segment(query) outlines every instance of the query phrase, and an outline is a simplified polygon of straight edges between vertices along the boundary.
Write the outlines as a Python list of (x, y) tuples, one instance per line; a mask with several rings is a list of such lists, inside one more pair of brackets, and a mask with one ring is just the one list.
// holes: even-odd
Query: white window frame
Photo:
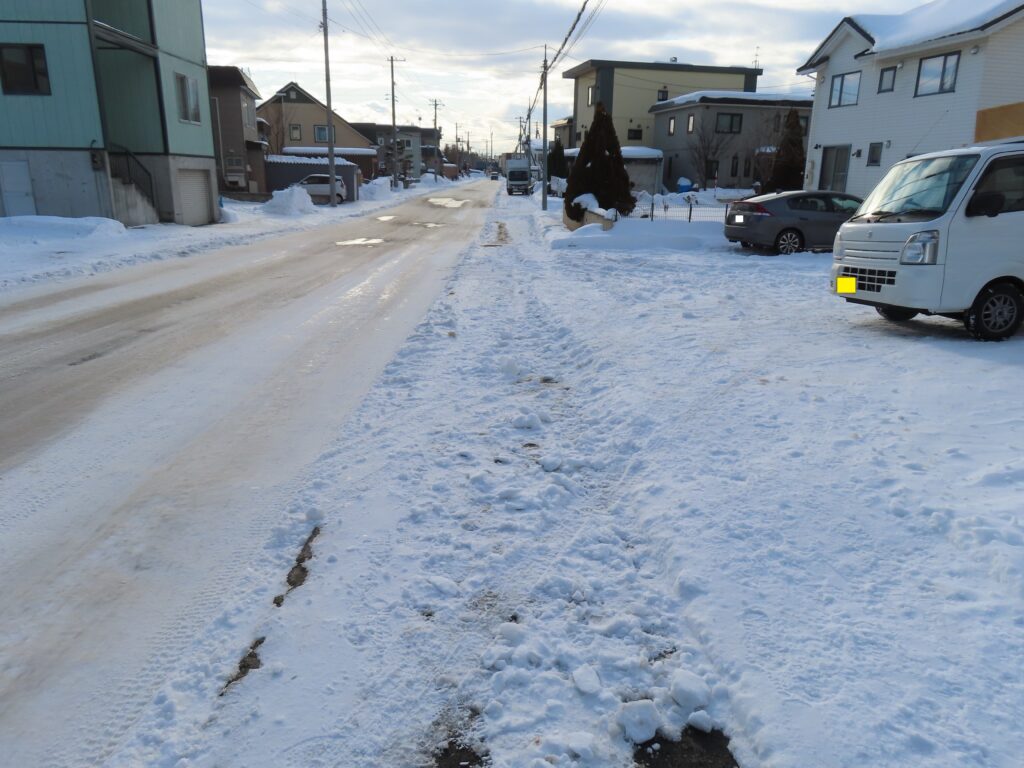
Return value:
[(676, 128), (676, 117), (672, 115), (669, 119), (668, 128), (668, 136), (674, 136)]

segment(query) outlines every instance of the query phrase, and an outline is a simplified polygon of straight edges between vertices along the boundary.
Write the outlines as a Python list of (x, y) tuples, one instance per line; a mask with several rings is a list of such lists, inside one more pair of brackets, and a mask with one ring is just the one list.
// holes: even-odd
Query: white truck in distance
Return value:
[(517, 193), (524, 194), (531, 194), (532, 190), (531, 169), (529, 159), (525, 156), (521, 157), (510, 157), (507, 161), (506, 168), (507, 192), (510, 196)]
[(908, 159), (893, 166), (851, 219), (840, 228), (835, 240), (831, 288), (849, 302), (874, 306), (882, 318), (903, 323), (919, 314), (940, 315), (962, 320), (967, 330), (978, 340), (1003, 340), (1015, 334), (1024, 316), (1024, 139), (1006, 143), (932, 153)]

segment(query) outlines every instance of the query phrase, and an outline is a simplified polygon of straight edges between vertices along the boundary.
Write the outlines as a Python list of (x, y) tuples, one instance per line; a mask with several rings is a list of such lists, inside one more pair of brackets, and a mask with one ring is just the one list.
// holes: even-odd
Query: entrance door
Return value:
[(852, 149), (851, 145), (826, 147), (823, 151), (821, 175), (819, 189), (841, 192), (846, 191), (850, 159)]
[(8, 216), (37, 215), (28, 163), (27, 161), (6, 161), (0, 163), (0, 193), (2, 197), (4, 213)]

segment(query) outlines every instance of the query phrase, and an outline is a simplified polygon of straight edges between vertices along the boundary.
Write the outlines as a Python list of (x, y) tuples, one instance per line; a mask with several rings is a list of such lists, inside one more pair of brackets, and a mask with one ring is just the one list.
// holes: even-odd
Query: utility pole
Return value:
[(326, 86), (326, 116), (328, 151), (329, 183), (330, 207), (337, 207), (337, 192), (335, 158), (334, 133), (329, 56), (328, 29), (327, 0), (322, 1), (322, 25), (324, 40), (325, 72)]
[(396, 99), (394, 69), (395, 56), (389, 57), (391, 74), (392, 130), (392, 188), (396, 189), (398, 185), (398, 137), (396, 117)]
[(436, 98), (430, 102), (432, 104), (434, 112), (434, 121), (433, 125), (434, 129), (435, 149), (435, 177), (438, 178), (442, 175), (439, 144), (440, 140), (440, 136), (438, 132), (437, 119), (437, 115), (438, 107), (442, 105)]
[(543, 69), (543, 124), (542, 157), (541, 161), (542, 169), (542, 210), (547, 212), (548, 208), (548, 129), (548, 69), (547, 46), (545, 43), (545, 49)]
[(454, 146), (456, 151), (456, 162), (457, 174), (461, 177), (461, 149), (459, 144), (460, 138), (459, 140), (458, 130), (459, 126), (457, 122), (455, 124), (455, 142)]

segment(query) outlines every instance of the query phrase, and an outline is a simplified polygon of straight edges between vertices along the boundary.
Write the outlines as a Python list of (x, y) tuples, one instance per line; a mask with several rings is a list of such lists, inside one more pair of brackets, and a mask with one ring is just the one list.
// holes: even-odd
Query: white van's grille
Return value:
[(896, 271), (844, 266), (842, 270), (842, 276), (851, 276), (857, 278), (857, 290), (877, 293), (881, 291), (882, 286), (895, 286)]

